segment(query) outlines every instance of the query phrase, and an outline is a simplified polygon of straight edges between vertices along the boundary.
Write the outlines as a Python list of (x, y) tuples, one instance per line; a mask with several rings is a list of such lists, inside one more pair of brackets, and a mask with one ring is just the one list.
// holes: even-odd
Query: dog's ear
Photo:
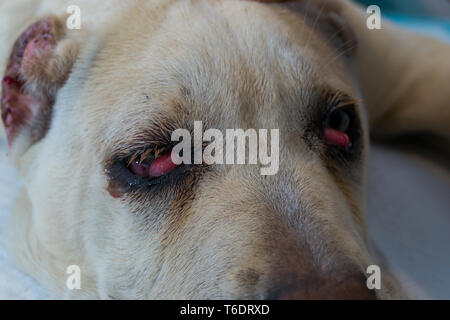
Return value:
[(68, 31), (65, 26), (64, 19), (53, 16), (49, 16), (38, 21), (27, 28), (16, 41), (12, 49), (2, 83), (2, 97), (1, 101), (2, 119), (7, 135), (8, 143), (11, 147), (17, 137), (26, 131), (29, 135), (30, 144), (38, 141), (44, 137), (49, 127), (52, 113), (52, 107), (55, 101), (58, 90), (63, 86), (67, 79), (78, 54), (78, 42), (67, 36)]
[(350, 25), (343, 16), (342, 11), (342, 6), (341, 1), (331, 0), (244, 0), (270, 4), (284, 7), (297, 14), (309, 24), (311, 28), (323, 35), (325, 40), (329, 42), (335, 50), (337, 55), (345, 57), (350, 57), (354, 55), (356, 51), (358, 42), (356, 34)]

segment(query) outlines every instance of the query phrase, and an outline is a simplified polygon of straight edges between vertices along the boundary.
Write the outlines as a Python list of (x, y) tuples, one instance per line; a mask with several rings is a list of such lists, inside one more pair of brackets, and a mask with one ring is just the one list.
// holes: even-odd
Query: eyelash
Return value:
[(155, 148), (151, 149), (147, 149), (146, 151), (142, 152), (138, 152), (134, 153), (134, 155), (130, 157), (127, 163), (127, 167), (131, 167), (130, 166), (134, 161), (135, 163), (139, 157), (139, 164), (145, 163), (150, 161), (150, 159), (154, 160), (158, 158), (160, 156), (159, 155), (163, 154), (168, 151), (169, 148), (162, 148), (156, 149), (158, 148)]

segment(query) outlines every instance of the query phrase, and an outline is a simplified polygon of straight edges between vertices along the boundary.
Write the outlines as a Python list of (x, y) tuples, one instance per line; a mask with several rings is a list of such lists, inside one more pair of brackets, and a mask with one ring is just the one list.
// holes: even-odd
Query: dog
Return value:
[[(66, 27), (68, 1), (3, 1), (2, 5), (2, 118), (9, 147), (9, 158), (19, 172), (24, 185), (5, 236), (8, 249), (18, 267), (38, 280), (55, 298), (70, 299), (393, 299), (406, 297), (399, 283), (382, 267), (382, 289), (373, 291), (367, 284), (367, 266), (380, 264), (372, 250), (366, 229), (365, 208), (369, 135), (385, 137), (423, 131), (450, 139), (450, 115), (448, 85), (450, 77), (450, 46), (437, 40), (404, 31), (384, 21), (380, 30), (371, 30), (366, 26), (367, 12), (349, 0), (248, 1), (242, 0), (190, 0), (70, 1), (81, 8), (81, 29)], [(260, 175), (260, 165), (176, 165), (169, 156), (173, 147), (171, 135), (176, 129), (193, 130), (194, 121), (201, 121), (206, 129), (279, 129), (279, 169), (276, 175)], [(79, 266), (81, 281), (79, 291), (67, 288), (68, 266)]]

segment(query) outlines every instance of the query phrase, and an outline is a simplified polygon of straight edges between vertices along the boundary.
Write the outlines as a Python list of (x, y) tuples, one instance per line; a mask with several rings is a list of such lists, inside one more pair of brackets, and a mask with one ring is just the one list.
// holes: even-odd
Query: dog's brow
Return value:
[(124, 158), (131, 156), (137, 152), (142, 152), (151, 148), (158, 148), (170, 146), (172, 144), (171, 139), (172, 132), (180, 128), (184, 128), (189, 130), (189, 124), (183, 121), (182, 117), (178, 116), (173, 113), (169, 114), (157, 113), (159, 114), (153, 114), (145, 126), (140, 125), (135, 127), (127, 128), (122, 135), (118, 135), (111, 144), (111, 148), (107, 152), (110, 156)]

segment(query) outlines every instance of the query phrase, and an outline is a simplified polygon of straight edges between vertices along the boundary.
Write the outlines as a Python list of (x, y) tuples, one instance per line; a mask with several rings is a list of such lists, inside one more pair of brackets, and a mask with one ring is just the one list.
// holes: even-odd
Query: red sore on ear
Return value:
[[(2, 82), (1, 114), (10, 147), (14, 140), (23, 128), (29, 125), (38, 117), (50, 114), (49, 109), (53, 104), (54, 96), (57, 88), (61, 86), (65, 76), (61, 70), (65, 70), (58, 64), (58, 56), (54, 53), (58, 41), (65, 37), (64, 26), (57, 17), (47, 17), (33, 24), (26, 29), (14, 44)], [(40, 135), (39, 130), (33, 130), (34, 135)], [(43, 119), (38, 119), (42, 126)], [(36, 141), (40, 137), (32, 137)], [(57, 64), (58, 68), (51, 68)], [(52, 77), (52, 73), (57, 74)]]

